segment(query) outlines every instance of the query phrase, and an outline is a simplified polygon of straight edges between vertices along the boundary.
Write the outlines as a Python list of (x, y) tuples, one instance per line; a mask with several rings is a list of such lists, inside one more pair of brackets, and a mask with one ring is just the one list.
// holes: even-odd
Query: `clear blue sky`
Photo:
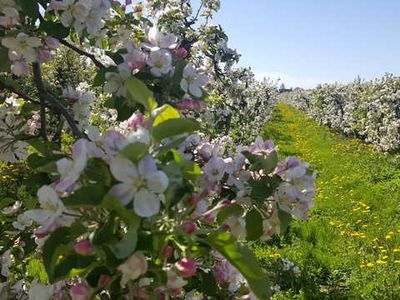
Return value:
[(266, 76), (279, 77), (289, 86), (311, 87), (321, 82), (350, 82), (359, 74), (362, 78), (371, 79), (382, 76), (386, 71), (400, 76), (400, 0), (221, 0), (222, 6), (213, 23), (221, 23), (230, 37), (230, 45), (242, 54), (241, 66), (251, 66), (258, 77)]

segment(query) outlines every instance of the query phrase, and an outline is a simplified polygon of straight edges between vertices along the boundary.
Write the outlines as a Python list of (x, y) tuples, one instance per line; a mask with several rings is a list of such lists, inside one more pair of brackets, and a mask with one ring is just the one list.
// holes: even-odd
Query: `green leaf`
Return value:
[(289, 228), (290, 222), (291, 222), (293, 218), (292, 218), (291, 214), (279, 208), (278, 215), (280, 222), (280, 227), (281, 233), (283, 233)]
[(263, 233), (263, 221), (262, 217), (258, 211), (254, 209), (250, 211), (250, 212), (246, 214), (246, 219), (245, 217), (246, 223), (246, 236), (247, 240), (251, 241), (258, 240), (261, 236)]
[(41, 154), (44, 156), (51, 156), (53, 155), (53, 151), (58, 150), (58, 145), (55, 143), (43, 142), (43, 139), (38, 137), (39, 138), (34, 138), (26, 140), (26, 142), (32, 146), (36, 150)]
[(57, 274), (55, 273), (56, 267), (62, 258), (63, 258), (70, 248), (68, 244), (72, 243), (75, 239), (87, 231), (85, 227), (79, 224), (74, 224), (70, 227), (61, 227), (54, 231), (46, 241), (43, 247), (43, 261), (50, 283), (53, 283), (60, 279), (59, 270)]
[[(68, 28), (64, 27), (61, 23), (52, 21), (42, 21), (39, 26), (39, 30), (42, 31), (46, 32), (49, 36), (60, 39), (65, 39), (63, 38), (69, 37), (68, 36), (70, 32), (70, 28)], [(32, 0), (28, 0), (26, 1), (30, 1)]]
[(220, 225), (221, 224), (228, 218), (233, 215), (236, 216), (241, 216), (243, 213), (243, 209), (240, 205), (236, 204), (232, 204), (222, 208), (219, 212), (217, 216), (217, 221)]
[(79, 208), (84, 207), (94, 207), (98, 206), (102, 203), (105, 196), (108, 192), (108, 188), (102, 184), (91, 184), (93, 185), (86, 186), (75, 191), (72, 195), (68, 197), (63, 199), (64, 204), (69, 207), (75, 207)]
[(200, 168), (198, 164), (192, 161), (187, 160), (184, 160), (180, 163), (178, 164), (180, 165), (183, 175), (183, 177), (188, 180), (196, 180), (197, 177), (203, 173), (202, 169)]
[[(2, 71), (9, 72), (11, 64), (8, 55), (8, 49), (0, 45), (0, 71)], [(1, 83), (0, 85), (1, 87)]]
[(82, 176), (83, 176), (85, 180), (93, 181), (99, 184), (103, 184), (107, 186), (111, 186), (112, 177), (108, 166), (106, 162), (103, 160), (99, 158), (90, 158), (83, 172)]
[(36, 20), (39, 16), (39, 7), (36, 1), (32, 0), (20, 0), (18, 1), (21, 7), (22, 11), (25, 15), (30, 17), (34, 20)]
[(33, 153), (27, 158), (27, 162), (28, 166), (32, 169), (36, 169), (40, 168), (40, 172), (50, 173), (58, 171), (57, 170), (56, 161), (64, 157), (64, 155), (54, 155), (56, 154), (49, 156), (42, 156), (37, 153)]
[(261, 205), (265, 202), (267, 198), (271, 196), (279, 185), (281, 181), (281, 179), (276, 176), (272, 177), (266, 176), (258, 180), (249, 180), (249, 184), (252, 189), (250, 195), (250, 196), (256, 203)]
[(157, 109), (152, 113), (155, 114), (155, 117), (153, 121), (153, 125), (154, 127), (168, 120), (175, 119), (180, 119), (181, 117), (180, 113), (174, 108), (172, 106), (168, 105), (163, 105), (163, 106)]
[(268, 174), (274, 171), (275, 168), (278, 162), (278, 158), (277, 153), (276, 151), (271, 152), (266, 158), (262, 155), (257, 155), (253, 154), (248, 151), (245, 151), (241, 153), (249, 160), (252, 165), (251, 166), (251, 170), (261, 170), (261, 169), (265, 170)]
[(126, 86), (128, 90), (129, 94), (134, 101), (139, 103), (143, 105), (148, 111), (151, 111), (157, 107), (153, 94), (142, 81), (135, 77), (132, 77), (127, 80)]
[(232, 265), (238, 269), (245, 278), (254, 294), (260, 299), (269, 299), (271, 295), (270, 284), (269, 278), (257, 260), (254, 254), (246, 246), (239, 244), (229, 232), (218, 232), (210, 234), (207, 238), (207, 243), (227, 259)]
[(200, 285), (199, 287), (201, 292), (210, 297), (216, 297), (218, 292), (217, 287), (217, 283), (215, 278), (213, 272), (209, 272), (207, 273), (203, 271), (199, 272), (200, 281)]
[(93, 256), (80, 256), (76, 254), (72, 254), (67, 256), (63, 256), (57, 263), (54, 268), (54, 278), (59, 280), (70, 277), (74, 277), (86, 272), (90, 269), (90, 267), (97, 259)]
[(110, 211), (115, 211), (120, 218), (126, 223), (128, 224), (132, 224), (136, 225), (139, 221), (140, 223), (140, 218), (135, 214), (132, 208), (128, 208), (121, 204), (120, 200), (114, 196), (108, 195), (106, 196), (105, 196), (101, 206), (102, 207), (109, 210)]
[(96, 230), (94, 235), (92, 241), (94, 245), (101, 245), (110, 242), (115, 233), (117, 223), (116, 222), (116, 213), (112, 212), (109, 216), (105, 224), (104, 224), (99, 228)]
[(190, 133), (196, 131), (201, 127), (197, 121), (189, 119), (181, 119), (171, 119), (164, 122), (154, 127), (152, 131), (152, 136), (155, 141), (158, 142), (166, 138), (186, 133)]
[(118, 114), (117, 120), (119, 121), (123, 121), (129, 119), (132, 115), (138, 108), (139, 107), (135, 106), (129, 105), (125, 99), (120, 97), (116, 97), (118, 98), (114, 98), (114, 108), (117, 110)]
[(142, 159), (148, 154), (149, 150), (149, 146), (146, 144), (138, 142), (127, 145), (122, 151), (122, 154), (133, 162), (136, 163), (138, 162)]
[(110, 247), (112, 251), (118, 259), (124, 259), (131, 255), (132, 255), (136, 248), (138, 239), (138, 230), (140, 223), (140, 222), (135, 223), (137, 224), (131, 224), (127, 232), (121, 240), (115, 244)]

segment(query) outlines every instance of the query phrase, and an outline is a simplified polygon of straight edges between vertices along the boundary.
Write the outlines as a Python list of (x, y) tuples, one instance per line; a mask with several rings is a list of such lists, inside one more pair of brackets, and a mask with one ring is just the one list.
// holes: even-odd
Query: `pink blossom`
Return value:
[(143, 114), (139, 113), (135, 113), (128, 119), (127, 123), (128, 127), (133, 129), (136, 130), (140, 127), (142, 127), (147, 128), (149, 125), (149, 121)]
[(201, 196), (199, 194), (195, 193), (194, 193), (190, 196), (189, 201), (189, 203), (193, 205), (195, 205), (201, 200)]
[(185, 48), (181, 47), (177, 49), (172, 51), (172, 53), (173, 55), (183, 59), (187, 57), (188, 56), (188, 52)]
[(101, 274), (103, 275), (100, 275), (98, 282), (98, 286), (105, 286), (109, 285), (112, 281), (112, 277), (109, 275)]
[(87, 239), (86, 239), (78, 241), (74, 246), (74, 249), (77, 254), (84, 256), (88, 256), (92, 254), (93, 252), (93, 246), (91, 242)]
[(37, 51), (37, 55), (38, 59), (42, 62), (49, 62), (53, 57), (53, 56), (49, 50), (42, 49), (38, 49)]
[(250, 145), (248, 148), (251, 153), (255, 154), (259, 153), (263, 153), (268, 155), (273, 152), (276, 151), (276, 148), (273, 142), (271, 141), (265, 141), (265, 143), (261, 137), (257, 137), (257, 138), (254, 144)]
[(19, 76), (25, 75), (29, 74), (29, 66), (24, 62), (14, 62), (11, 66), (11, 71), (14, 75)]
[(51, 50), (55, 50), (59, 47), (60, 43), (58, 39), (52, 37), (48, 37), (45, 39), (45, 43), (47, 47)]
[(90, 291), (88, 287), (84, 284), (81, 283), (74, 285), (71, 289), (70, 293), (72, 300), (89, 300), (90, 298)]
[(187, 223), (183, 225), (183, 229), (186, 234), (191, 235), (197, 230), (197, 227), (195, 223), (194, 222), (191, 222)]
[(197, 269), (195, 260), (190, 258), (183, 258), (175, 264), (175, 266), (178, 272), (178, 274), (184, 278), (189, 278), (193, 276), (196, 272)]
[(162, 257), (167, 258), (168, 258), (172, 257), (173, 253), (174, 250), (172, 246), (168, 245), (167, 245), (163, 247), (162, 252)]
[(203, 110), (205, 106), (204, 102), (195, 100), (194, 99), (186, 98), (180, 103), (176, 104), (176, 106), (179, 110), (183, 110), (199, 112)]

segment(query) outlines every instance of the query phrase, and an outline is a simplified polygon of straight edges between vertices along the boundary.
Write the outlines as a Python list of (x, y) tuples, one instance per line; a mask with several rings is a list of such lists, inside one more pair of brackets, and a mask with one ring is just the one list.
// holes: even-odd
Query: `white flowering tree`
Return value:
[(374, 81), (366, 82), (359, 79), (348, 85), (330, 84), (322, 85), (312, 90), (306, 91), (297, 91), (283, 95), (283, 100), (301, 109), (314, 118), (319, 122), (347, 135), (354, 136), (373, 144), (378, 149), (387, 152), (397, 152), (400, 148), (400, 79), (390, 74), (386, 74), (382, 79), (378, 79)]
[[(190, 1), (158, 0), (136, 3), (99, 0), (0, 0), (0, 160), (25, 165), (29, 171), (26, 182), (32, 194), (1, 201), (0, 240), (1, 266), (0, 298), (27, 299), (267, 299), (271, 293), (267, 274), (247, 246), (248, 242), (268, 239), (284, 230), (292, 219), (307, 219), (315, 192), (314, 175), (307, 165), (292, 157), (280, 161), (274, 143), (258, 138), (250, 144), (234, 147), (221, 138), (207, 138), (206, 133), (217, 136), (205, 121), (207, 102), (223, 88), (215, 82), (226, 80), (237, 54), (226, 46), (227, 38), (220, 27), (208, 25), (213, 12), (219, 8), (219, 1), (203, 0), (198, 8), (192, 8)], [(74, 80), (50, 80), (46, 70), (55, 69), (61, 79), (69, 69), (59, 67), (67, 50), (75, 53), (88, 76), (76, 76)], [(248, 103), (256, 95), (255, 106), (261, 110), (263, 97), (272, 87), (254, 91), (257, 85), (270, 86), (253, 82), (253, 86), (241, 86)], [(228, 92), (220, 91), (221, 97), (227, 97)]]

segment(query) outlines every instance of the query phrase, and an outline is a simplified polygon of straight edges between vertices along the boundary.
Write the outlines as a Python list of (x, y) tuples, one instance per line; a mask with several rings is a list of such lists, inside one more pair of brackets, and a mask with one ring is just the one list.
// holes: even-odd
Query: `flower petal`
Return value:
[(109, 192), (109, 194), (118, 198), (121, 202), (124, 205), (128, 204), (133, 198), (136, 192), (136, 188), (131, 184), (122, 183), (114, 186), (113, 186)]
[(158, 193), (162, 193), (167, 189), (169, 182), (169, 180), (167, 176), (164, 172), (160, 171), (156, 171), (152, 173), (151, 173), (146, 176), (147, 187), (153, 192)]
[(138, 177), (137, 170), (136, 166), (128, 159), (125, 158), (121, 156), (116, 156), (115, 158), (111, 159), (110, 164), (110, 168), (111, 172), (115, 178), (121, 182), (126, 183), (131, 183)]
[(133, 202), (134, 208), (134, 212), (141, 217), (150, 217), (160, 212), (160, 198), (155, 194), (145, 189), (141, 189), (135, 196), (134, 203)]

